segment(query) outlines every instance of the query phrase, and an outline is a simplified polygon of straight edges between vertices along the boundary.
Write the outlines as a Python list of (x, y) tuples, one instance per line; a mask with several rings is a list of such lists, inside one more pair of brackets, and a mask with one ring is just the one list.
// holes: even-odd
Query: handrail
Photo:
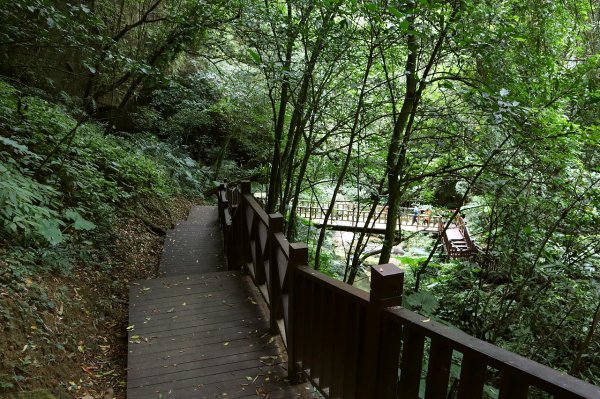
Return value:
[[(425, 389), (425, 399), (446, 399), (453, 383), (457, 389), (457, 399), (479, 399), (489, 378), (488, 367), (500, 372), (499, 399), (521, 399), (527, 397), (530, 385), (536, 387), (558, 399), (600, 399), (600, 388), (559, 372), (414, 313), (400, 307), (402, 294), (403, 272), (394, 265), (379, 265), (371, 268), (371, 292), (367, 293), (333, 279), (309, 267), (307, 245), (300, 243), (289, 243), (283, 233), (283, 217), (278, 214), (267, 214), (250, 193), (250, 182), (243, 182), (238, 204), (229, 206), (236, 196), (227, 193), (228, 189), (224, 183), (219, 187), (219, 213), (225, 239), (225, 247), (229, 269), (245, 267), (263, 296), (269, 308), (270, 331), (281, 335), (288, 353), (288, 378), (295, 383), (304, 376), (327, 398), (362, 399), (376, 399), (418, 398), (422, 383)], [(450, 368), (452, 362), (460, 364), (460, 378), (451, 381)], [(423, 383), (421, 376), (424, 357), (428, 360), (427, 377)]]
[[(335, 222), (349, 222), (354, 223), (367, 221), (369, 212), (368, 203), (361, 207), (345, 205), (353, 203), (345, 202), (336, 202), (331, 215), (330, 224), (335, 224)], [(303, 218), (315, 220), (323, 219), (325, 215), (325, 210), (318, 206), (312, 205), (305, 201), (299, 203), (296, 209), (297, 215)], [(398, 224), (408, 226), (415, 224), (413, 220), (413, 208), (399, 207)], [(420, 214), (416, 216), (416, 222), (417, 226), (435, 226), (437, 220), (442, 220), (442, 215), (433, 215)], [(386, 224), (388, 215), (387, 206), (379, 205), (376, 209), (373, 223)]]
[[(453, 351), (462, 354), (461, 380), (468, 380), (468, 384), (458, 384), (458, 398), (480, 398), (483, 390), (488, 366), (500, 372), (500, 398), (526, 398), (530, 386), (536, 387), (558, 398), (600, 398), (600, 388), (563, 373), (471, 336), (457, 329), (434, 322), (428, 318), (398, 307), (385, 310), (386, 322), (395, 324), (397, 328), (402, 327), (405, 340), (409, 340), (410, 346), (406, 343), (401, 356), (403, 360), (400, 370), (400, 389), (409, 389), (410, 382), (402, 378), (403, 373), (421, 373), (421, 363), (406, 360), (423, 354), (425, 339), (430, 341), (428, 380), (438, 385), (448, 384), (448, 370), (442, 370), (441, 364), (449, 365), (452, 359)], [(402, 370), (411, 367), (410, 371)]]

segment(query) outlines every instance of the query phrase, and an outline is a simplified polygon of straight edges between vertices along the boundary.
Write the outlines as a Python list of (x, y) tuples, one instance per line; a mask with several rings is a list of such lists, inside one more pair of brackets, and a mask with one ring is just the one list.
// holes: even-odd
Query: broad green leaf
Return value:
[(96, 228), (95, 224), (89, 221), (82, 218), (77, 220), (76, 220), (72, 227), (76, 229), (77, 230), (84, 230), (88, 231), (92, 230)]
[(37, 223), (37, 231), (52, 245), (57, 245), (63, 242), (64, 238), (59, 228), (58, 220), (50, 220), (44, 219)]
[(418, 308), (422, 309), (425, 313), (431, 313), (436, 310), (439, 306), (437, 299), (431, 294), (427, 292), (421, 291), (412, 294), (406, 297), (409, 304), (414, 308)]
[(4, 144), (13, 148), (20, 153), (25, 154), (31, 154), (27, 147), (24, 145), (20, 144), (16, 141), (9, 138), (0, 136), (0, 141)]
[(261, 64), (261, 58), (259, 54), (255, 51), (252, 49), (247, 49), (247, 51), (248, 53), (257, 64)]
[(373, 12), (377, 12), (379, 9), (379, 8), (376, 4), (370, 3), (365, 3), (364, 5), (365, 9), (366, 9)]
[(408, 31), (410, 26), (410, 24), (408, 20), (403, 20), (399, 25), (399, 29), (403, 31)]
[(405, 16), (405, 15), (401, 13), (398, 9), (390, 5), (387, 8), (390, 13), (398, 18), (404, 18)]

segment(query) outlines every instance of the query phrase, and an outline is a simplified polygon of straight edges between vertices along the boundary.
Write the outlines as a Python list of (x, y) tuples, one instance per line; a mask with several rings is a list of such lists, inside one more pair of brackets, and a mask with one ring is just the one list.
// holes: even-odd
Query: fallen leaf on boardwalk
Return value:
[(187, 304), (188, 303), (184, 302), (183, 301), (182, 306), (186, 306)]
[(229, 342), (226, 342), (222, 345), (227, 346), (229, 345)]
[(430, 321), (429, 317), (428, 319), (423, 320), (421, 321), (425, 323)]
[(170, 308), (167, 312), (167, 313), (171, 313), (174, 312), (174, 308)]
[(95, 377), (97, 377), (92, 373), (91, 369), (92, 370), (97, 368), (94, 366), (82, 366), (84, 365), (80, 366), (83, 371)]
[(133, 331), (135, 326), (136, 325), (131, 325), (127, 327), (126, 330), (129, 331)]
[(134, 343), (139, 344), (141, 342), (140, 337), (141, 336), (135, 335), (133, 336), (132, 336), (130, 341), (128, 341)]
[(245, 376), (246, 380), (251, 381), (253, 378), (250, 376), (246, 376), (246, 378)]

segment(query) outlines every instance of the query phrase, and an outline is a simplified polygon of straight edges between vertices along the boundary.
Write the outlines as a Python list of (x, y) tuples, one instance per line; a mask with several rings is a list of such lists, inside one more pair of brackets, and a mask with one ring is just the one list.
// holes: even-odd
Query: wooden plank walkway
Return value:
[(131, 399), (166, 398), (237, 398), (254, 397), (283, 398), (313, 398), (313, 389), (306, 385), (291, 386), (285, 379), (287, 364), (276, 339), (268, 335), (268, 324), (249, 279), (238, 272), (218, 271), (226, 269), (216, 207), (194, 207), (187, 221), (180, 223), (167, 234), (160, 269), (161, 278), (135, 281), (131, 284), (129, 296), (128, 373), (127, 397)]

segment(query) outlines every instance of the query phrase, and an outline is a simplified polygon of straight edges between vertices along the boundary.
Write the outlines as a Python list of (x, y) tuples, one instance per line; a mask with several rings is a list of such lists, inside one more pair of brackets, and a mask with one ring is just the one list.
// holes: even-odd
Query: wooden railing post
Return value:
[(404, 274), (400, 268), (391, 264), (384, 264), (371, 267), (371, 280), (370, 299), (367, 320), (365, 343), (363, 351), (363, 367), (357, 397), (362, 398), (376, 398), (380, 399), (395, 398), (397, 380), (396, 376), (400, 350), (400, 344), (399, 339), (384, 339), (390, 336), (389, 331), (384, 331), (382, 316), (384, 309), (388, 307), (401, 305), (403, 288)]
[(220, 184), (218, 194), (219, 196), (218, 201), (219, 205), (218, 210), (222, 228), (222, 234), (224, 245), (224, 252), (227, 257), (228, 265), (229, 263), (230, 248), (231, 242), (230, 238), (231, 231), (230, 227), (227, 222), (228, 222), (227, 217), (230, 213), (229, 204), (227, 197), (227, 182), (225, 182)]
[(296, 347), (295, 342), (297, 329), (295, 324), (296, 316), (296, 301), (295, 303), (297, 285), (295, 281), (296, 274), (296, 270), (299, 266), (308, 264), (308, 248), (306, 244), (302, 243), (290, 243), (289, 250), (289, 259), (287, 267), (288, 304), (288, 310), (286, 330), (288, 365), (288, 378), (292, 384), (299, 382), (300, 378), (296, 365)]
[(238, 260), (241, 267), (245, 267), (250, 256), (250, 241), (247, 223), (247, 215), (248, 209), (245, 197), (246, 194), (251, 194), (251, 182), (247, 180), (241, 181), (241, 194), (240, 203), (238, 211), (240, 214), (239, 222), (240, 220), (240, 240)]
[(268, 257), (269, 265), (268, 288), (270, 307), (270, 333), (275, 334), (278, 332), (277, 319), (281, 318), (282, 310), (280, 307), (281, 299), (281, 291), (279, 279), (279, 271), (277, 255), (277, 246), (275, 240), (275, 235), (283, 232), (284, 220), (283, 216), (278, 213), (269, 214), (269, 232), (268, 236), (269, 244), (269, 250)]
[(226, 191), (226, 184), (224, 183), (220, 183), (218, 189), (217, 194), (218, 198), (218, 207), (219, 219), (222, 227), (223, 229), (225, 225), (224, 212), (226, 206), (226, 202), (223, 201), (223, 192)]

